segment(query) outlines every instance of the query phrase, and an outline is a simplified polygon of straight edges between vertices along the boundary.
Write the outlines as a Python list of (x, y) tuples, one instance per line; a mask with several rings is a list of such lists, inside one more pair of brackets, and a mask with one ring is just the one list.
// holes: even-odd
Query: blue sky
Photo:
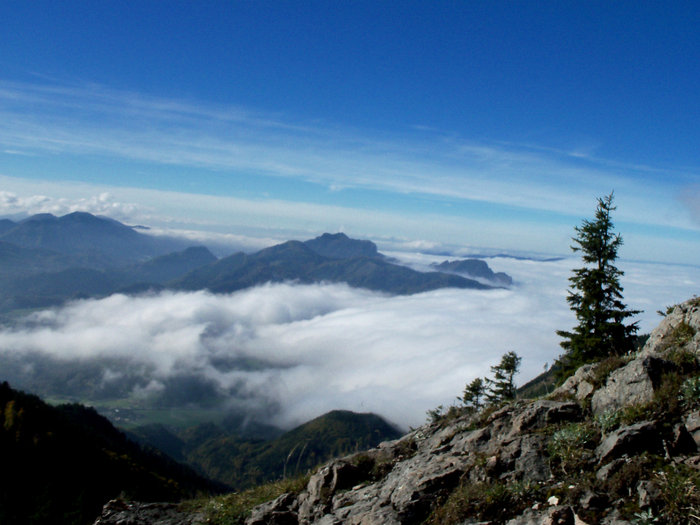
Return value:
[(692, 2), (272, 2), (101, 2), (3, 2), (0, 6), (0, 214), (85, 209), (155, 226), (281, 239), (342, 230), (354, 236), (424, 247), (456, 246), (566, 254), (574, 226), (593, 213), (595, 198), (616, 191), (616, 226), (625, 239), (623, 257), (695, 264), (700, 254), (700, 59), (699, 4)]

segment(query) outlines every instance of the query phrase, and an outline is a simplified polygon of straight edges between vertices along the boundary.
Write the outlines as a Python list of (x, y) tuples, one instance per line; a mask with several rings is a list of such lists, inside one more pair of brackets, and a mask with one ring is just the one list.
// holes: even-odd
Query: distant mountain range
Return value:
[[(333, 236), (327, 235), (305, 242), (291, 241), (265, 249), (253, 254), (238, 253), (197, 269), (170, 284), (173, 288), (190, 290), (207, 289), (217, 293), (231, 292), (266, 282), (292, 281), (304, 284), (323, 282), (344, 282), (351, 286), (396, 294), (409, 294), (433, 290), (446, 287), (484, 289), (492, 288), (472, 279), (440, 272), (421, 272), (389, 262), (375, 251), (372, 255), (365, 255), (367, 246), (340, 234)], [(334, 257), (321, 255), (318, 250), (324, 253), (334, 253)], [(337, 257), (340, 253), (344, 254), (343, 258)]]
[(431, 272), (420, 272), (393, 262), (380, 253), (372, 241), (351, 239), (342, 233), (326, 234), (304, 242), (290, 241), (251, 254), (239, 253), (218, 260), (206, 247), (188, 247), (183, 240), (148, 235), (112, 219), (76, 212), (60, 217), (49, 214), (39, 214), (17, 222), (6, 219), (0, 221), (0, 312), (57, 305), (71, 299), (104, 296), (114, 293), (137, 293), (148, 290), (209, 290), (216, 293), (226, 293), (265, 283), (290, 281), (305, 284), (324, 282), (338, 283), (393, 294), (412, 294), (446, 287), (484, 289), (509, 285), (512, 281), (503, 273), (494, 274), (483, 261), (453, 261), (444, 263)]
[(474, 278), (480, 278), (504, 286), (511, 286), (513, 282), (512, 278), (507, 274), (502, 272), (494, 273), (485, 261), (478, 259), (465, 259), (467, 260), (445, 261), (439, 264), (434, 262), (431, 266), (437, 270), (443, 272), (462, 274), (470, 276)]

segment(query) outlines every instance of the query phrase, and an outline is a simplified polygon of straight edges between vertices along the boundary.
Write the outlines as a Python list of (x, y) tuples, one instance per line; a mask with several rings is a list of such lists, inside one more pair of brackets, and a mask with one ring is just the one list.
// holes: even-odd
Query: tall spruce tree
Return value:
[(599, 198), (594, 221), (584, 220), (581, 226), (575, 228), (576, 234), (571, 247), (574, 252), (581, 252), (584, 267), (574, 270), (573, 276), (569, 280), (571, 284), (567, 300), (578, 321), (578, 325), (570, 331), (556, 331), (564, 340), (560, 343), (567, 353), (559, 359), (560, 376), (566, 377), (580, 365), (613, 355), (621, 355), (633, 349), (637, 330), (637, 323), (625, 324), (626, 320), (640, 311), (629, 310), (622, 300), (622, 288), (619, 278), (624, 274), (614, 265), (619, 248), (623, 242), (621, 236), (613, 231), (614, 226), (610, 214), (616, 209), (613, 205), (613, 193), (603, 198)]

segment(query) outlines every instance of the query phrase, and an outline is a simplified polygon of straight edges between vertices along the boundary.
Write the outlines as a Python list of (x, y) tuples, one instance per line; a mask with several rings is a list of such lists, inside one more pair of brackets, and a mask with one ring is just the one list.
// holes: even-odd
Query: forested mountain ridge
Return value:
[[(128, 437), (92, 409), (76, 404), (50, 406), (37, 397), (13, 389), (6, 383), (0, 383), (0, 461), (3, 467), (0, 479), (0, 523), (23, 524), (82, 525), (93, 522), (104, 504), (117, 497), (142, 501), (177, 502), (187, 498), (245, 488), (260, 483), (305, 472), (330, 458), (377, 445), (382, 441), (397, 438), (401, 432), (375, 414), (357, 414), (346, 411), (333, 411), (269, 440), (244, 438), (211, 424), (189, 429), (176, 436), (165, 428), (145, 428)], [(189, 464), (216, 481), (211, 481), (191, 468), (175, 462), (171, 457)], [(156, 450), (154, 444), (167, 451), (171, 458)], [(132, 436), (149, 446), (137, 445)]]
[(155, 425), (132, 429), (129, 434), (143, 442), (162, 450), (174, 458), (195, 468), (209, 477), (224, 483), (238, 490), (286, 477), (293, 477), (304, 473), (333, 457), (344, 455), (378, 445), (382, 441), (399, 438), (401, 432), (376, 414), (361, 414), (336, 409), (286, 432), (278, 430), (278, 435), (269, 439), (253, 438), (211, 423), (179, 431)]
[(92, 409), (73, 404), (54, 407), (46, 404), (37, 397), (14, 390), (6, 383), (0, 383), (0, 463), (2, 467), (0, 478), (0, 523), (17, 525), (30, 524), (69, 524), (82, 525), (92, 522), (105, 502), (120, 495), (145, 501), (176, 501), (199, 494), (223, 492), (226, 488), (223, 484), (212, 482), (157, 452), (144, 449), (130, 441), (107, 420)]

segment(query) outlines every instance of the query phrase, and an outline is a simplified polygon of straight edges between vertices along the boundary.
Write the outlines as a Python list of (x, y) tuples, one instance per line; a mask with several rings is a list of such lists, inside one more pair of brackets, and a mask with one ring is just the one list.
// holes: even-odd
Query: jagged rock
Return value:
[(641, 510), (650, 508), (655, 505), (655, 503), (659, 501), (661, 497), (661, 492), (657, 484), (652, 481), (644, 480), (637, 483), (638, 504)]
[(550, 478), (551, 472), (548, 462), (541, 452), (546, 449), (547, 439), (544, 435), (528, 434), (503, 445), (500, 450), (500, 454), (492, 457), (497, 458), (497, 467), (491, 469), (492, 475), (500, 470), (501, 474), (515, 480), (545, 481)]
[(587, 490), (579, 500), (580, 507), (584, 510), (601, 510), (607, 507), (609, 503), (609, 499), (607, 495), (603, 494), (599, 494), (589, 490)]
[(694, 440), (697, 446), (700, 447), (700, 410), (697, 410), (686, 415), (684, 422), (686, 428)]
[(601, 467), (596, 473), (596, 477), (599, 481), (603, 482), (607, 482), (615, 473), (619, 471), (626, 462), (624, 459), (617, 458), (619, 459), (615, 459)]
[(577, 421), (581, 419), (581, 408), (577, 403), (571, 402), (563, 402), (548, 400), (538, 400), (525, 406), (523, 410), (513, 418), (512, 425), (511, 436), (524, 434), (524, 432), (542, 428), (546, 425), (558, 423), (566, 421)]
[[(256, 509), (255, 520), (249, 519), (246, 524), (264, 523), (266, 513), (296, 513), (300, 524), (312, 523), (361, 525), (418, 523), (427, 517), (435, 501), (447, 495), (465, 478), (539, 481), (544, 482), (552, 477), (546, 453), (547, 436), (540, 431), (553, 424), (581, 420), (581, 410), (577, 403), (547, 400), (538, 400), (533, 402), (516, 402), (498, 410), (488, 418), (487, 426), (473, 430), (464, 430), (471, 423), (470, 415), (455, 419), (444, 427), (422, 428), (396, 441), (383, 443), (375, 449), (330, 462), (311, 477), (306, 489), (292, 503), (286, 499), (268, 507)], [(357, 466), (363, 460), (388, 465), (386, 477), (377, 481), (367, 470)]]
[(658, 432), (657, 425), (651, 421), (643, 421), (629, 426), (623, 427), (608, 435), (596, 449), (596, 454), (600, 463), (606, 463), (615, 458), (634, 455), (646, 451), (657, 453), (663, 451), (663, 444)]
[(619, 409), (626, 406), (647, 403), (652, 401), (655, 389), (659, 386), (662, 374), (675, 368), (674, 364), (657, 357), (647, 356), (637, 358), (631, 361), (626, 365), (612, 372), (604, 385), (594, 393), (591, 402), (591, 409), (595, 415)]
[(296, 512), (294, 512), (296, 505), (296, 499), (293, 494), (285, 493), (274, 500), (263, 504), (255, 508), (246, 522), (248, 525), (296, 525), (298, 521)]
[(319, 518), (329, 510), (332, 496), (338, 491), (351, 488), (363, 479), (359, 468), (343, 460), (336, 460), (322, 468), (312, 476), (307, 486), (306, 497), (299, 499), (299, 518), (312, 521)]
[(110, 501), (104, 505), (101, 516), (96, 520), (94, 525), (199, 525), (205, 523), (204, 515), (197, 513), (186, 513), (179, 509), (177, 504), (169, 503), (147, 503), (127, 502), (117, 499)]
[(640, 355), (644, 356), (664, 354), (670, 345), (676, 343), (677, 328), (683, 324), (689, 326), (694, 333), (687, 341), (683, 341), (685, 348), (700, 356), (700, 299), (694, 298), (675, 306), (664, 318), (658, 326), (653, 330)]
[(552, 392), (551, 397), (572, 397), (579, 400), (587, 399), (594, 391), (594, 386), (592, 382), (592, 378), (595, 367), (592, 363), (582, 366), (561, 385)]
[(438, 457), (423, 458), (419, 456), (411, 459), (416, 459), (400, 466), (392, 480), (388, 480), (387, 487), (380, 492), (380, 498), (388, 499), (394, 509), (401, 523), (410, 522), (419, 522), (428, 515), (433, 501), (448, 494), (457, 484), (466, 467), (464, 461), (449, 457)]
[(695, 453), (697, 451), (698, 447), (692, 435), (691, 435), (684, 424), (678, 424), (673, 427), (668, 444), (668, 448), (670, 453), (675, 456), (678, 455), (686, 455)]

